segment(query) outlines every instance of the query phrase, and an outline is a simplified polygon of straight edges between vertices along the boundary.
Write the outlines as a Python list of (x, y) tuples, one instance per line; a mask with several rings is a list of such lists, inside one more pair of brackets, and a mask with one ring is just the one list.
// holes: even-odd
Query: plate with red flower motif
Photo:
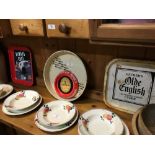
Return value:
[(86, 112), (80, 117), (79, 121), (79, 125), (82, 125), (84, 130), (83, 131), (88, 134), (91, 135), (119, 135), (123, 134), (124, 128), (124, 127), (120, 118), (114, 113), (110, 111), (102, 109), (96, 109), (94, 110), (90, 110)]
[[(84, 125), (78, 125), (78, 134), (81, 135), (89, 135), (87, 131), (86, 133), (86, 131), (83, 126)], [(123, 134), (121, 135), (130, 135), (130, 132), (127, 126), (124, 121), (122, 121), (124, 128)]]
[(38, 116), (36, 113), (35, 120), (35, 125), (40, 129), (44, 131), (51, 132), (57, 132), (65, 130), (69, 128), (74, 125), (78, 118), (79, 114), (77, 110), (76, 109), (76, 113), (72, 120), (67, 123), (64, 124), (60, 126), (54, 128), (50, 126), (44, 126), (39, 120), (37, 116)]
[(3, 103), (2, 110), (5, 114), (13, 116), (22, 115), (30, 112), (37, 108), (42, 102), (42, 96), (40, 96), (38, 102), (37, 102), (31, 106), (23, 110), (17, 111), (9, 111), (9, 109), (5, 107), (5, 106)]
[(52, 127), (57, 127), (62, 125), (72, 120), (74, 117), (76, 113), (76, 109), (74, 105), (71, 103), (67, 101), (56, 100), (58, 101), (53, 101), (45, 104), (41, 107), (37, 113), (37, 117), (40, 123), (45, 126)]
[(7, 98), (6, 99), (5, 98), (4, 105), (8, 110), (13, 112), (22, 110), (27, 109), (27, 108), (32, 106), (34, 104), (39, 100), (39, 93), (35, 91), (31, 90), (22, 90), (24, 91), (20, 91), (11, 95)]

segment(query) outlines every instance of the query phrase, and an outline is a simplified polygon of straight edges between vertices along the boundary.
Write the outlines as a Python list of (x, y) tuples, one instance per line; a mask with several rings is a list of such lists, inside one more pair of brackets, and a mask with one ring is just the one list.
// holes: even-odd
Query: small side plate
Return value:
[(6, 97), (7, 96), (12, 93), (13, 89), (13, 86), (8, 84), (0, 84), (0, 99), (2, 99)]

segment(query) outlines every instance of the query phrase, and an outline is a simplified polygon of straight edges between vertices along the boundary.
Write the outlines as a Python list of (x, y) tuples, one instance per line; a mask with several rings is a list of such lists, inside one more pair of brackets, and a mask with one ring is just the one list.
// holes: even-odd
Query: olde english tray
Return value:
[(131, 60), (125, 59), (114, 59), (107, 65), (106, 69), (104, 85), (104, 100), (107, 105), (111, 107), (115, 108), (119, 110), (133, 114), (135, 112), (140, 108), (147, 104), (154, 104), (155, 102), (155, 63), (148, 61)]

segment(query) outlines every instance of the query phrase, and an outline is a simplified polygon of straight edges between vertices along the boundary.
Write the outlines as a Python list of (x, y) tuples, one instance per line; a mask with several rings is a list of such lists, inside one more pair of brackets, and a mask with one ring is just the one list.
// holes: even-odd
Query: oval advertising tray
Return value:
[(132, 114), (138, 110), (138, 109), (147, 104), (154, 104), (155, 102), (155, 63), (148, 61), (131, 60), (127, 59), (114, 59), (107, 65), (105, 74), (104, 85), (104, 102), (109, 106), (125, 112), (131, 113)]

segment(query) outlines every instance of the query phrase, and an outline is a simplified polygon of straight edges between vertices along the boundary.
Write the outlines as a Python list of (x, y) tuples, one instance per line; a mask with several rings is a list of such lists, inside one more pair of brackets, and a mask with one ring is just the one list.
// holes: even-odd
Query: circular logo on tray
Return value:
[(78, 81), (74, 74), (69, 71), (62, 71), (56, 78), (54, 83), (55, 87), (55, 89), (58, 95), (63, 98), (71, 98), (75, 96), (78, 90)]

